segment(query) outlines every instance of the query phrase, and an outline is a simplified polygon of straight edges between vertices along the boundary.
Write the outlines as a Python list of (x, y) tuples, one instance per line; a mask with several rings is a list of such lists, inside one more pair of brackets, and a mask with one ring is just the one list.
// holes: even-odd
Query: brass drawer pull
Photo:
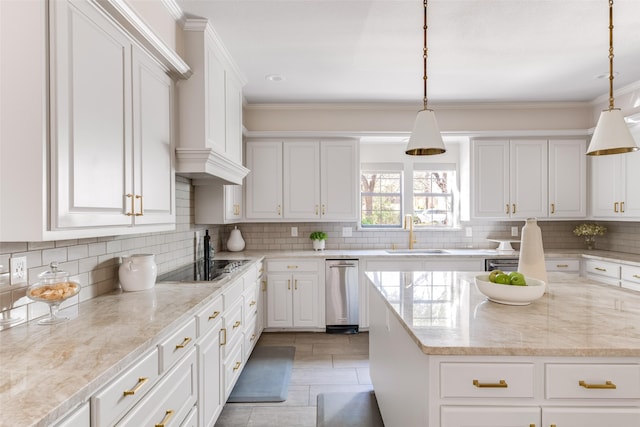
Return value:
[(512, 204), (512, 213), (515, 214), (516, 214), (516, 204), (514, 204), (516, 203)]
[(210, 316), (207, 318), (210, 320), (214, 319), (218, 317), (220, 313), (219, 311), (214, 311), (214, 313)]
[(140, 199), (140, 211), (139, 213), (135, 213), (135, 216), (143, 216), (143, 196), (139, 195), (135, 195), (135, 199)]
[(473, 381), (473, 385), (478, 388), (505, 388), (509, 387), (505, 380), (500, 379), (498, 383), (480, 383), (479, 380), (475, 379)]
[(227, 344), (227, 329), (225, 328), (221, 328), (221, 332), (224, 332), (224, 340), (220, 342), (220, 346), (223, 346)]
[(254, 300), (252, 300), (249, 305), (250, 307), (256, 305), (256, 301)]
[(555, 205), (553, 202), (551, 205), (551, 214), (555, 214)]
[(595, 270), (604, 272), (608, 271), (604, 268), (598, 267), (594, 267)]
[(136, 385), (133, 389), (127, 390), (126, 389), (123, 393), (124, 396), (135, 395), (135, 393), (150, 379), (147, 377), (139, 377)]
[(506, 206), (505, 213), (508, 214), (510, 213), (509, 208), (509, 204), (507, 204), (506, 203), (505, 208)]
[(252, 334), (250, 340), (250, 341), (254, 341), (254, 340), (256, 336), (255, 334)]
[(570, 266), (567, 264), (557, 264), (556, 267), (559, 268), (567, 268)]
[(135, 196), (129, 192), (126, 196), (127, 198), (131, 198), (131, 212), (127, 212), (126, 215), (129, 216), (134, 216), (134, 212), (135, 208), (134, 205), (135, 203), (133, 197)]
[(241, 362), (238, 361), (233, 368), (233, 371), (235, 371), (239, 369), (241, 365)]
[(640, 275), (636, 274), (635, 274), (631, 277), (637, 278), (635, 279), (640, 279)]
[(267, 282), (268, 281), (264, 280), (260, 283), (262, 283), (262, 289), (260, 290), (265, 291), (267, 290)]
[(297, 269), (298, 267), (298, 265), (289, 265), (288, 264), (287, 269)]
[(177, 345), (176, 344), (176, 349), (186, 348), (184, 347), (193, 339), (189, 337), (185, 337), (182, 343)]
[(167, 410), (163, 419), (160, 424), (155, 424), (155, 427), (165, 427), (173, 416), (175, 411), (173, 410)]
[(619, 212), (618, 207), (618, 202), (614, 202), (614, 213), (618, 213)]
[(297, 290), (298, 288), (297, 283), (297, 279), (295, 279), (294, 282), (294, 290)]
[(589, 384), (582, 380), (579, 381), (579, 386), (583, 387), (587, 389), (615, 389), (618, 387), (611, 381), (606, 380), (604, 384)]
[(625, 212), (624, 206), (625, 204), (624, 200), (623, 202), (620, 202), (620, 212), (623, 213)]
[(240, 326), (241, 324), (241, 322), (240, 321), (236, 321), (233, 325), (233, 327), (234, 329)]

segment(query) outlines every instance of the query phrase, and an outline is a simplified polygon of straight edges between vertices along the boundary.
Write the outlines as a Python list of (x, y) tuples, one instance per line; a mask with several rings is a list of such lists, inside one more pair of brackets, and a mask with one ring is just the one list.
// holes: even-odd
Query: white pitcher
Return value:
[(154, 254), (136, 254), (134, 255), (122, 257), (122, 263), (119, 268), (119, 278), (121, 286), (124, 291), (138, 291), (152, 288), (155, 284), (157, 273), (157, 268)]

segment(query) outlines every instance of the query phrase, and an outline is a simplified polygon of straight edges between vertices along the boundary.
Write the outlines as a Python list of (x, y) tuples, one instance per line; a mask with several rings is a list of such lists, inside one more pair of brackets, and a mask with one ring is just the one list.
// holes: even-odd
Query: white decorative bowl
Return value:
[(525, 278), (527, 285), (523, 286), (490, 283), (488, 275), (480, 275), (475, 277), (475, 283), (478, 290), (492, 301), (498, 303), (510, 305), (527, 305), (543, 296), (546, 288), (545, 282), (541, 280), (533, 278)]

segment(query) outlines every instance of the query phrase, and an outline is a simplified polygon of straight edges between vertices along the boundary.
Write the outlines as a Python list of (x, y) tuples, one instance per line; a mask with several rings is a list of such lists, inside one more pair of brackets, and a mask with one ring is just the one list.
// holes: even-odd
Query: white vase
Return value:
[(324, 250), (325, 248), (325, 240), (312, 240), (313, 245), (313, 249), (316, 251)]
[(527, 218), (525, 225), (522, 229), (521, 236), (520, 250), (518, 268), (518, 272), (522, 273), (525, 277), (532, 277), (543, 281), (547, 284), (547, 276), (542, 238), (541, 231), (535, 218)]
[(155, 255), (151, 254), (136, 254), (134, 255), (122, 257), (122, 263), (119, 268), (118, 273), (121, 286), (124, 291), (139, 291), (152, 288), (155, 284), (157, 273), (157, 267), (155, 261)]
[(227, 249), (232, 252), (236, 252), (241, 251), (245, 248), (245, 242), (241, 234), (241, 232), (236, 226), (230, 233), (229, 239), (227, 241)]

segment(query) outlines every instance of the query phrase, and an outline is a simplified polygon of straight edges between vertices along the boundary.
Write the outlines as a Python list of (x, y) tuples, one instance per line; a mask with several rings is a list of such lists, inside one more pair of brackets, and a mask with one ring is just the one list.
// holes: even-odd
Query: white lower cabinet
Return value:
[(224, 401), (222, 396), (221, 379), (220, 339), (222, 326), (222, 298), (218, 298), (197, 316), (199, 323), (199, 337), (197, 345), (198, 350), (199, 390), (198, 399), (199, 425), (203, 427), (212, 427), (223, 409)]
[(606, 426), (625, 427), (636, 427), (640, 425), (640, 408), (617, 407), (542, 407), (542, 421), (541, 425), (545, 427), (602, 427)]
[(441, 427), (521, 427), (540, 426), (540, 407), (520, 407), (498, 406), (486, 406), (445, 406), (441, 407)]
[(324, 301), (322, 289), (320, 282), (321, 269), (318, 261), (312, 260), (270, 260), (268, 264), (267, 287), (267, 327), (288, 328), (321, 328), (320, 307), (324, 307)]
[(85, 402), (84, 404), (62, 417), (62, 419), (53, 424), (54, 427), (86, 427), (90, 425), (90, 406), (89, 402)]

